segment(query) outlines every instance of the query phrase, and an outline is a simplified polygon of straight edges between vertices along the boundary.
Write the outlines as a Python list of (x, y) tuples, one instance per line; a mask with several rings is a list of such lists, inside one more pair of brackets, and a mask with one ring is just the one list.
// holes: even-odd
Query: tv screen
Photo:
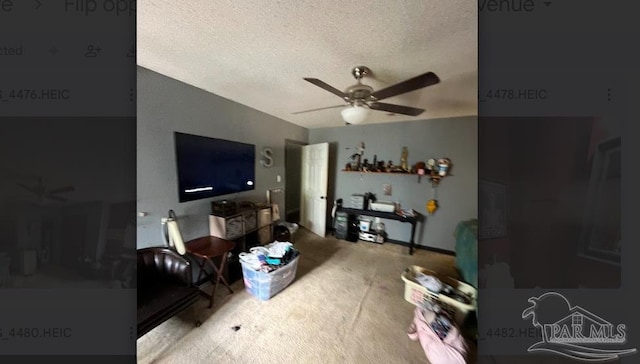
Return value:
[(256, 189), (255, 188), (255, 145), (225, 140), (176, 132), (174, 132), (177, 168), (179, 195), (179, 201), (184, 202)]

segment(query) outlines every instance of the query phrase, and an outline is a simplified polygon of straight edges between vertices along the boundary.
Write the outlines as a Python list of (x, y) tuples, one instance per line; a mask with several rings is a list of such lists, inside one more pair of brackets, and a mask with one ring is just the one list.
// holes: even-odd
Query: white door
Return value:
[(328, 173), (329, 143), (321, 143), (312, 145), (303, 146), (302, 150), (301, 203), (301, 209), (300, 224), (317, 235), (324, 237), (326, 232), (327, 195)]

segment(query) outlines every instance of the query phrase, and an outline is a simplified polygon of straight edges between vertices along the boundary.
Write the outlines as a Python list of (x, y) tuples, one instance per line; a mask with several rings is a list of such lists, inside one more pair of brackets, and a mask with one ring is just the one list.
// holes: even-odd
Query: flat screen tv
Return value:
[(174, 132), (179, 194), (179, 201), (184, 202), (246, 191), (255, 190), (255, 145), (177, 132)]

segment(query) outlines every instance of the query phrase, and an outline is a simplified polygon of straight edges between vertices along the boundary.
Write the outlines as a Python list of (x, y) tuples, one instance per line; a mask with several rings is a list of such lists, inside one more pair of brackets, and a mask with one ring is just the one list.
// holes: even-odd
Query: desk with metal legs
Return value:
[[(196, 281), (199, 282), (203, 274), (207, 274), (205, 269), (208, 264), (212, 268), (214, 273), (207, 276), (213, 284), (213, 288), (211, 294), (201, 290), (201, 294), (210, 299), (209, 308), (213, 306), (214, 297), (217, 286), (222, 281), (223, 285), (226, 286), (230, 293), (234, 293), (222, 273), (224, 269), (227, 258), (227, 254), (235, 248), (235, 242), (211, 236), (206, 236), (189, 241), (185, 243), (186, 252), (197, 258), (200, 272)], [(213, 259), (221, 257), (221, 262), (219, 267), (216, 266)]]
[(415, 235), (416, 227), (420, 214), (418, 213), (414, 216), (402, 216), (397, 214), (393, 212), (384, 212), (378, 211), (347, 208), (342, 207), (338, 210), (345, 212), (349, 214), (353, 214), (357, 215), (378, 217), (387, 219), (396, 220), (405, 223), (409, 223), (411, 226), (411, 232), (410, 241), (408, 242), (409, 248), (409, 254), (413, 255), (415, 248)]

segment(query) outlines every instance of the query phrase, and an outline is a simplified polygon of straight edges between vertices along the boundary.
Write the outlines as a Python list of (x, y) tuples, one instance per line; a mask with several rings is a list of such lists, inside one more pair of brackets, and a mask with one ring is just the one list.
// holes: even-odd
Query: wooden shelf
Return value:
[(400, 172), (386, 172), (366, 171), (368, 172), (363, 171), (343, 170), (340, 171), (342, 172), (368, 174), (385, 174), (402, 175), (406, 175), (417, 176), (420, 175), (416, 173)]
[(432, 175), (428, 174), (421, 175), (417, 173), (399, 172), (370, 172), (360, 171), (344, 170), (344, 169), (340, 172), (347, 172), (365, 174), (376, 174), (395, 175), (399, 175), (418, 176), (418, 182), (420, 182), (423, 177), (428, 179), (432, 184), (433, 187), (437, 186), (441, 180), (446, 177), (453, 176), (449, 174), (445, 176), (441, 176), (437, 174)]

